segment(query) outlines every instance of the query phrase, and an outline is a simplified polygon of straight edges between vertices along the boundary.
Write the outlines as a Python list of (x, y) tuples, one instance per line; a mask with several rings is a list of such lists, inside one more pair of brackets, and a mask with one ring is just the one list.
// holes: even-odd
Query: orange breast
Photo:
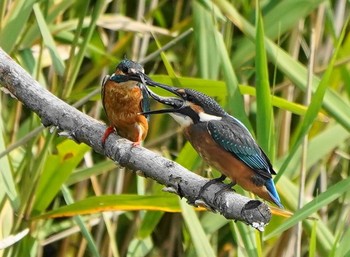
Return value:
[(132, 81), (117, 83), (113, 81), (107, 81), (104, 87), (104, 94), (103, 98), (105, 111), (111, 126), (115, 127), (119, 135), (135, 142), (140, 140), (144, 140), (147, 134), (148, 128), (148, 123), (146, 118), (142, 115), (137, 114), (142, 111), (141, 107), (142, 93), (136, 82)]
[(252, 192), (262, 198), (269, 201), (273, 201), (268, 192), (266, 188), (263, 184), (257, 185), (256, 181), (258, 180), (256, 176), (258, 176), (257, 173), (237, 158), (231, 153), (227, 151), (215, 142), (207, 131), (206, 127), (203, 123), (203, 125), (193, 125), (188, 127), (184, 130), (186, 138), (190, 141), (193, 146), (204, 160), (210, 165), (215, 168), (219, 171), (224, 175), (231, 179), (232, 182), (236, 183), (246, 190)]

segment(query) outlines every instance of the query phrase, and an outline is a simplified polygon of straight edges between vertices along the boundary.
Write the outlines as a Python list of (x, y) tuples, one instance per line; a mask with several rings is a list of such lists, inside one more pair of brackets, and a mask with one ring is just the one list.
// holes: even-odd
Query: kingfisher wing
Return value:
[(228, 151), (260, 175), (268, 179), (272, 178), (271, 174), (276, 174), (272, 167), (270, 162), (265, 154), (262, 150), (257, 144), (250, 133), (244, 125), (238, 120), (231, 116), (222, 118), (222, 120), (212, 120), (208, 122), (208, 130), (215, 142)]

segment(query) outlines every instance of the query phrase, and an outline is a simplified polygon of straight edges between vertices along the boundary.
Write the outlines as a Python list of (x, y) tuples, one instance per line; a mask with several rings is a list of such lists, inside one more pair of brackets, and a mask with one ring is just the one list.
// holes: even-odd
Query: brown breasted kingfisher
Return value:
[(131, 75), (144, 74), (144, 69), (140, 64), (124, 58), (117, 66), (114, 74), (110, 76), (108, 74), (103, 80), (102, 85), (101, 96), (104, 109), (110, 125), (106, 130), (102, 138), (102, 145), (104, 146), (105, 142), (109, 135), (116, 130), (119, 135), (133, 142), (133, 146), (140, 145), (147, 135), (148, 129), (148, 115), (144, 115), (140, 113), (149, 111), (149, 96), (145, 86), (141, 82), (130, 80), (126, 76)]
[(280, 198), (273, 181), (272, 176), (276, 174), (268, 157), (258, 145), (246, 127), (237, 119), (229, 114), (212, 98), (202, 93), (192, 89), (178, 88), (157, 83), (151, 80), (146, 76), (137, 77), (133, 75), (133, 79), (142, 81), (152, 86), (158, 86), (176, 95), (178, 97), (163, 97), (149, 91), (150, 96), (155, 100), (171, 107), (167, 109), (142, 112), (146, 114), (169, 113), (183, 128), (184, 134), (186, 138), (203, 159), (209, 164), (221, 172), (223, 176), (216, 180), (224, 180), (226, 176), (232, 181), (232, 185), (238, 184), (244, 189), (251, 192), (283, 209)]

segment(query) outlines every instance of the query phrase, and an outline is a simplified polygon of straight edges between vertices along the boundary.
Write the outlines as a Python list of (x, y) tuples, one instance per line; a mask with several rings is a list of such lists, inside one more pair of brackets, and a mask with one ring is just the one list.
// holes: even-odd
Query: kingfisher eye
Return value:
[(192, 95), (187, 95), (185, 96), (188, 101), (192, 102), (194, 99)]
[(122, 68), (122, 72), (126, 74), (128, 74), (129, 70), (127, 66), (123, 66)]

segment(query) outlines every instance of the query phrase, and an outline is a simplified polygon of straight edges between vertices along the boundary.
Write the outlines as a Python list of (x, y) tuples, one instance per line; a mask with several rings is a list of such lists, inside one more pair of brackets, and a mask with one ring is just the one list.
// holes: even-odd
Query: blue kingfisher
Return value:
[(131, 74), (125, 79), (139, 81), (150, 86), (156, 86), (166, 90), (178, 97), (164, 97), (157, 95), (147, 88), (149, 96), (157, 101), (171, 107), (172, 108), (148, 111), (143, 111), (142, 114), (147, 115), (153, 114), (168, 113), (182, 126), (186, 138), (192, 145), (202, 158), (210, 165), (214, 167), (222, 173), (221, 177), (213, 180), (223, 180), (227, 177), (232, 181), (231, 185), (239, 184), (243, 189), (251, 192), (283, 209), (281, 201), (271, 176), (276, 174), (268, 157), (258, 145), (246, 127), (237, 119), (229, 114), (212, 98), (198, 91), (191, 89), (171, 87), (166, 85), (155, 82), (144, 74)]

